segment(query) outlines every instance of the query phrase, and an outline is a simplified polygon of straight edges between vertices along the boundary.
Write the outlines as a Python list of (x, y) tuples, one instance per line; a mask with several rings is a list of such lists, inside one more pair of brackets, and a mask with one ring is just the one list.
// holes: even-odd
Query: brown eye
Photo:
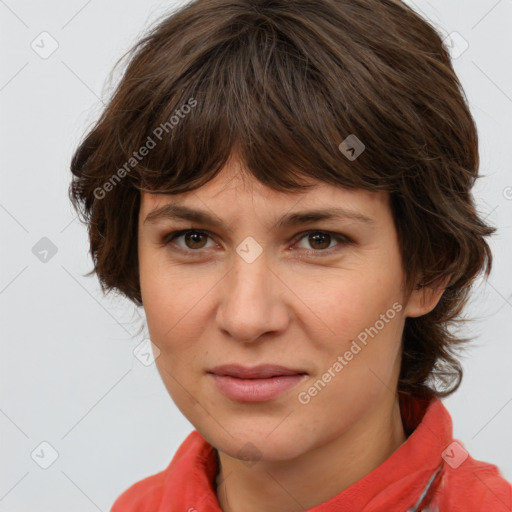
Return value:
[[(184, 238), (187, 248), (194, 249), (200, 249), (204, 247), (204, 242), (207, 237), (204, 233), (198, 232), (189, 232), (184, 235)], [(201, 242), (201, 238), (203, 239), (203, 243)]]
[[(179, 249), (185, 251), (198, 251), (205, 248), (207, 239), (211, 237), (206, 232), (194, 230), (184, 230), (182, 231), (174, 232), (166, 236), (163, 241), (164, 245), (170, 244), (171, 242), (176, 244)], [(182, 237), (184, 241), (184, 245), (176, 243), (175, 240), (181, 239)]]
[[(306, 240), (307, 247), (298, 245), (300, 249), (304, 249), (315, 255), (321, 255), (324, 253), (330, 253), (342, 248), (344, 246), (351, 244), (351, 240), (341, 234), (322, 231), (310, 231), (302, 234), (299, 238), (299, 245), (302, 240)], [(332, 246), (330, 244), (335, 241), (339, 242)]]
[(328, 248), (330, 244), (331, 238), (332, 238), (330, 234), (321, 232), (316, 233), (312, 233), (308, 235), (308, 240), (311, 245), (314, 249), (318, 249), (320, 250)]

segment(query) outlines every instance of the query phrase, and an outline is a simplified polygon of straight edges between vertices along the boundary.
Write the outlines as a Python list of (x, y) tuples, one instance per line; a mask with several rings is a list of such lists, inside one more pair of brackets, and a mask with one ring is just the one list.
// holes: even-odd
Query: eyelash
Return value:
[[(327, 249), (319, 250), (306, 250), (306, 252), (314, 256), (320, 256), (329, 255), (347, 245), (351, 245), (355, 242), (343, 234), (328, 231), (316, 230), (310, 230), (296, 235), (293, 240), (298, 242), (310, 234), (326, 234), (331, 236), (335, 240), (340, 243), (336, 246)], [(213, 234), (206, 230), (190, 229), (182, 230), (170, 232), (163, 237), (161, 245), (163, 246), (167, 246), (177, 238), (178, 238), (189, 233), (194, 233), (208, 236), (209, 238), (213, 239)], [(202, 252), (202, 249), (186, 249), (177, 245), (175, 249), (180, 252), (188, 254), (193, 253), (198, 253)]]

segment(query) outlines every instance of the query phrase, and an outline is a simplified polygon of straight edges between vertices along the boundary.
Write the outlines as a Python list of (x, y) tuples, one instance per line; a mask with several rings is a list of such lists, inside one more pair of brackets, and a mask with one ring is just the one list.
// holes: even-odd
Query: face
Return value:
[[(414, 292), (406, 302), (403, 293), (404, 277), (397, 238), (387, 193), (345, 189), (318, 182), (306, 192), (276, 192), (243, 173), (236, 160), (230, 161), (214, 179), (196, 191), (176, 195), (142, 194), (139, 218), (138, 246), (141, 292), (151, 340), (161, 352), (155, 361), (167, 390), (184, 415), (212, 446), (233, 457), (244, 458), (244, 450), (255, 450), (261, 459), (288, 460), (343, 435), (377, 404), (386, 389), (396, 389), (400, 360), (400, 342), (406, 316), (418, 316), (426, 312)], [(213, 223), (204, 219), (188, 220), (181, 218), (177, 208), (162, 209), (171, 204), (201, 211), (213, 218)], [(302, 219), (291, 214), (330, 209), (344, 210), (336, 217)]]

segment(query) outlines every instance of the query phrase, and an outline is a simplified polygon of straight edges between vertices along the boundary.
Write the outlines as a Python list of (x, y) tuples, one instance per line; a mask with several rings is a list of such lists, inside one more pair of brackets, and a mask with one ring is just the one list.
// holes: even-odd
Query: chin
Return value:
[(215, 429), (201, 429), (200, 425), (196, 428), (207, 441), (218, 450), (235, 459), (247, 461), (249, 466), (259, 461), (282, 461), (294, 459), (309, 449), (313, 448), (314, 440), (310, 435), (306, 440), (303, 435), (303, 429), (298, 425), (296, 429), (279, 425), (279, 421), (274, 421), (271, 427), (267, 421), (259, 423), (254, 419), (251, 427), (247, 428), (240, 425), (233, 426), (223, 423), (224, 430), (216, 425)]

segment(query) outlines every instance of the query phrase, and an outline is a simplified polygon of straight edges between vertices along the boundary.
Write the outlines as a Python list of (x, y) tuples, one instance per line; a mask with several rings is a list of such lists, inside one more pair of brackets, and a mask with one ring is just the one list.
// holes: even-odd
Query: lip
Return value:
[(259, 402), (268, 401), (276, 398), (302, 381), (307, 378), (307, 374), (304, 370), (287, 368), (282, 366), (274, 365), (261, 365), (254, 367), (245, 367), (238, 365), (222, 365), (211, 369), (208, 373), (214, 381), (219, 391), (232, 400), (242, 402)]
[(301, 374), (306, 374), (307, 372), (301, 369), (293, 369), (277, 365), (269, 364), (264, 364), (253, 367), (246, 367), (236, 364), (227, 364), (212, 368), (209, 372), (218, 375), (235, 377), (241, 379), (262, 379), (279, 376), (287, 376)]

